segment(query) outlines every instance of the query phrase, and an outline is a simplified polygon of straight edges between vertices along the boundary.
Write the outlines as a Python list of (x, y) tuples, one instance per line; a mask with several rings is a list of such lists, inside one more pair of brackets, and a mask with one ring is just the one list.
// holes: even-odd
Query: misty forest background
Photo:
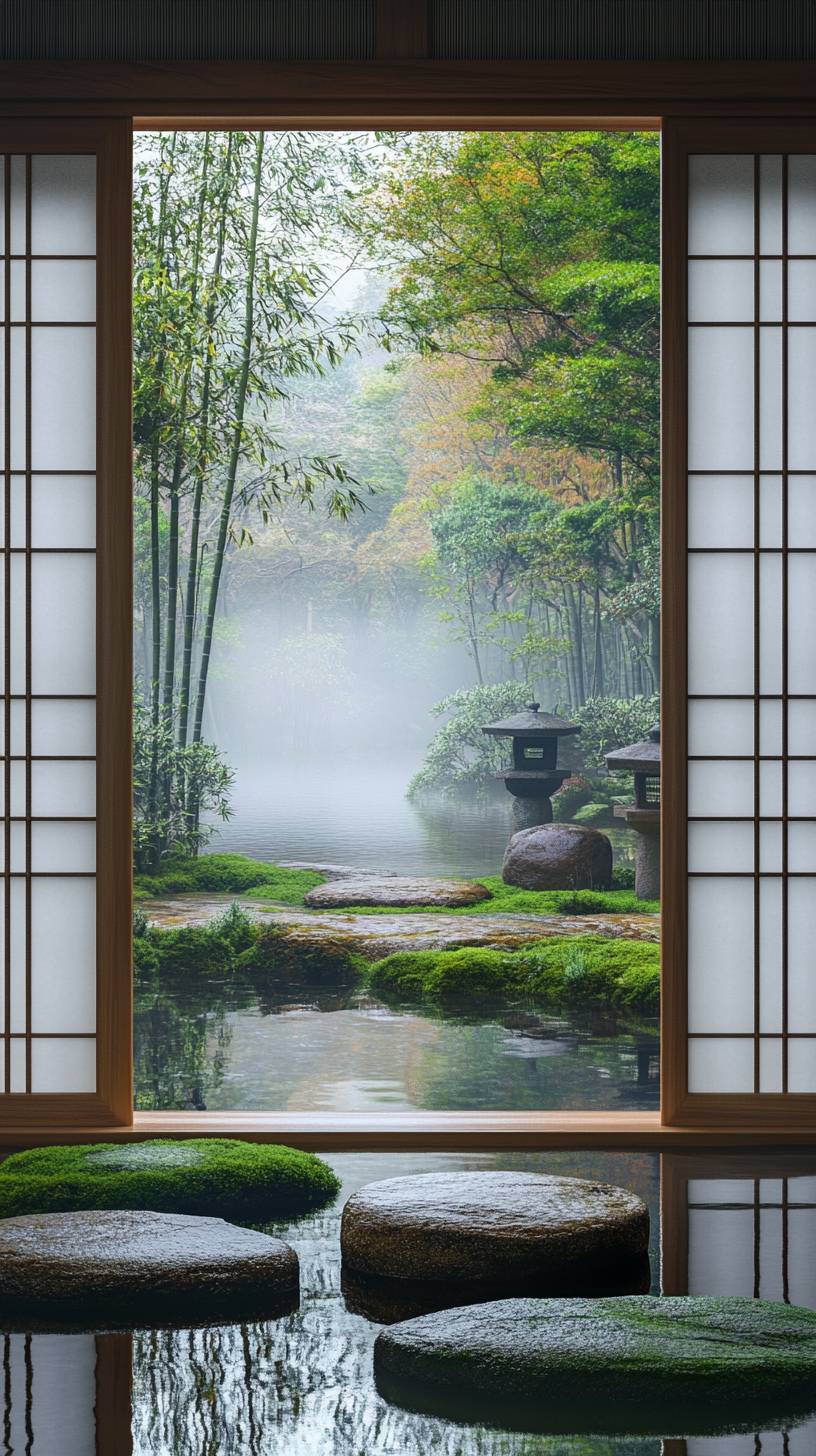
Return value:
[(412, 794), (483, 790), (507, 751), (481, 736), (481, 724), (535, 699), (580, 721), (579, 760), (588, 788), (574, 803), (603, 798), (603, 751), (646, 733), (657, 713), (659, 597), (659, 391), (658, 137), (639, 133), (190, 133), (138, 136), (135, 184), (136, 867), (151, 870), (169, 853), (196, 853), (214, 820), (229, 813), (236, 769), (256, 761), (314, 772), (350, 757), (406, 762), (405, 789)]

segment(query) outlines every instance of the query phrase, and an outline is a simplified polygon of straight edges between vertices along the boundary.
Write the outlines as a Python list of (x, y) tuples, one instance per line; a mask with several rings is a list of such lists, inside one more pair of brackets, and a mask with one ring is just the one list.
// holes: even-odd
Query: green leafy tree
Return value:
[(450, 792), (462, 787), (484, 788), (507, 763), (507, 746), (483, 733), (484, 725), (521, 710), (531, 698), (533, 690), (523, 683), (511, 682), (484, 684), (454, 692), (435, 704), (432, 711), (437, 718), (447, 717), (432, 739), (420, 769), (411, 780), (408, 791), (409, 799), (431, 792)]
[[(285, 501), (324, 506), (328, 513), (345, 518), (362, 500), (341, 460), (318, 453), (290, 456), (276, 433), (276, 414), (299, 376), (333, 370), (357, 338), (355, 324), (327, 316), (320, 304), (331, 283), (324, 261), (326, 239), (343, 217), (346, 193), (341, 175), (333, 187), (326, 180), (356, 166), (353, 141), (310, 133), (235, 133), (165, 133), (138, 139), (134, 212), (135, 435), (137, 492), (148, 502), (149, 526), (143, 546), (149, 556), (149, 673), (144, 677), (152, 728), (173, 724), (179, 748), (202, 741), (204, 709), (228, 554), (251, 538), (247, 522), (266, 519)], [(147, 787), (152, 818), (171, 790), (159, 772), (157, 731)], [(188, 779), (188, 810), (193, 830), (200, 810), (193, 775)]]
[[(216, 747), (202, 742), (179, 745), (173, 724), (162, 718), (155, 724), (149, 707), (137, 701), (134, 710), (134, 867), (137, 872), (156, 873), (163, 859), (170, 855), (195, 856), (210, 837), (214, 826), (190, 817), (189, 804), (192, 797), (202, 813), (209, 813), (223, 821), (230, 817), (229, 803), (233, 774)], [(163, 791), (158, 797), (152, 790), (156, 774)]]

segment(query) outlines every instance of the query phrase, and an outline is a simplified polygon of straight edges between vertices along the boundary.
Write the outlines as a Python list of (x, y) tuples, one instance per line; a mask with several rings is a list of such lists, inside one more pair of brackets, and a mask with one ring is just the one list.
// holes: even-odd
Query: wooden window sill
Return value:
[(650, 1149), (663, 1152), (681, 1148), (816, 1146), (816, 1132), (801, 1127), (773, 1128), (747, 1125), (739, 1127), (662, 1126), (657, 1112), (451, 1113), (428, 1112), (333, 1114), (305, 1112), (170, 1112), (136, 1112), (132, 1126), (15, 1127), (0, 1130), (0, 1147), (88, 1141), (131, 1142), (153, 1137), (222, 1136), (283, 1143), (321, 1151), (344, 1150), (447, 1150), (564, 1149), (591, 1148), (615, 1150)]

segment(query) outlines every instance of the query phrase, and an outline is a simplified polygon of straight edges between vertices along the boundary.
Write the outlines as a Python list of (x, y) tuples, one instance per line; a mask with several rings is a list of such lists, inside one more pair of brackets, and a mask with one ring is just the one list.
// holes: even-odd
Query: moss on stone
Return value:
[(573, 1006), (596, 1005), (626, 1007), (643, 1012), (656, 1012), (659, 1002), (660, 974), (660, 948), (652, 943), (592, 936), (548, 938), (517, 950), (462, 947), (456, 950), (399, 952), (374, 963), (367, 972), (370, 987), (378, 993), (410, 1000), (439, 1001), (478, 997), (485, 999), (529, 998), (548, 1003)]
[(367, 964), (340, 931), (332, 937), (322, 933), (311, 938), (300, 928), (275, 927), (261, 933), (255, 943), (237, 958), (237, 968), (243, 973), (263, 973), (265, 979), (270, 976), (283, 983), (306, 981), (315, 984), (352, 984), (359, 979)]
[(380, 1333), (375, 1346), (375, 1368), (381, 1392), (403, 1404), (440, 1413), (447, 1397), (487, 1402), (504, 1421), (503, 1400), (510, 1403), (521, 1423), (547, 1430), (679, 1434), (760, 1428), (766, 1419), (800, 1416), (816, 1407), (816, 1312), (750, 1298), (639, 1297), (557, 1300), (520, 1299), (455, 1309), (405, 1322)]
[(339, 1180), (329, 1166), (314, 1155), (288, 1147), (226, 1139), (203, 1138), (186, 1140), (153, 1140), (131, 1144), (98, 1144), (36, 1148), (12, 1155), (0, 1165), (0, 1217), (88, 1209), (135, 1209), (219, 1216), (235, 1220), (262, 1222), (322, 1206), (333, 1200), (339, 1190)]

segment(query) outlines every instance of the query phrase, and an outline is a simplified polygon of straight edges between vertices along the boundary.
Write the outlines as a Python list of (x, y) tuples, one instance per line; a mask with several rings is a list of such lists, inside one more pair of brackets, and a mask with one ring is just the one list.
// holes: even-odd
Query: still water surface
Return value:
[[(262, 773), (256, 768), (238, 769), (232, 803), (233, 819), (217, 828), (208, 849), (242, 853), (271, 862), (291, 860), (350, 864), (365, 869), (392, 870), (407, 874), (479, 876), (499, 873), (508, 838), (514, 831), (511, 797), (500, 784), (485, 796), (434, 797), (414, 802), (407, 800), (405, 790), (416, 764), (382, 762), (344, 759), (334, 764), (292, 764), (286, 773)], [(604, 830), (612, 840), (616, 858), (633, 862), (634, 836), (622, 826)]]

